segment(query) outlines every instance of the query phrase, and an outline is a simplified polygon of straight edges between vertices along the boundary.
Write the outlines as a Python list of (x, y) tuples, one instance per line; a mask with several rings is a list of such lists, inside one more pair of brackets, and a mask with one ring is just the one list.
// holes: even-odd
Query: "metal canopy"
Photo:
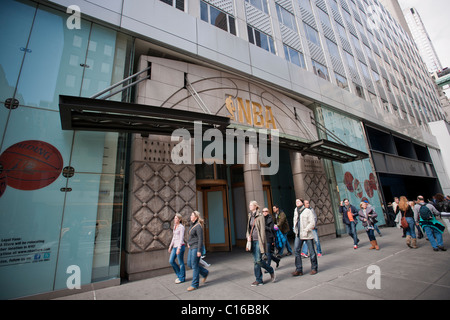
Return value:
[(369, 157), (369, 155), (356, 149), (331, 141), (322, 139), (312, 142), (307, 142), (295, 140), (291, 138), (279, 137), (279, 143), (280, 147), (294, 150), (299, 152), (304, 155), (312, 155), (317, 157), (331, 160), (336, 161), (342, 163), (346, 163), (359, 160), (362, 160)]
[[(73, 130), (138, 133), (144, 135), (152, 134), (171, 135), (175, 129), (183, 128), (194, 134), (194, 121), (202, 121), (202, 131), (215, 127), (223, 132), (228, 128), (232, 128), (236, 126), (230, 123), (230, 118), (208, 114), (146, 105), (88, 98), (60, 95), (59, 105), (62, 130)], [(368, 158), (368, 154), (339, 143), (323, 139), (311, 142), (298, 139), (292, 136), (280, 134), (279, 139), (279, 147), (294, 150), (306, 155), (310, 155), (343, 163), (351, 162)]]
[(118, 132), (140, 133), (144, 135), (151, 134), (162, 134), (171, 135), (175, 129), (183, 128), (192, 133), (194, 132), (194, 121), (201, 121), (203, 130), (214, 128), (224, 131), (230, 122), (230, 118), (189, 111), (163, 108), (154, 106), (144, 105), (114, 101), (60, 95), (59, 104), (61, 122), (63, 130), (74, 130)]

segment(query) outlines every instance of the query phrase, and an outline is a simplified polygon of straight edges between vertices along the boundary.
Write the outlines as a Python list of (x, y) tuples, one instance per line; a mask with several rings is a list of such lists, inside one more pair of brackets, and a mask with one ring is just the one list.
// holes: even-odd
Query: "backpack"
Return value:
[(432, 217), (432, 213), (430, 209), (425, 205), (427, 204), (420, 204), (420, 208), (419, 211), (420, 217), (424, 220), (430, 220)]

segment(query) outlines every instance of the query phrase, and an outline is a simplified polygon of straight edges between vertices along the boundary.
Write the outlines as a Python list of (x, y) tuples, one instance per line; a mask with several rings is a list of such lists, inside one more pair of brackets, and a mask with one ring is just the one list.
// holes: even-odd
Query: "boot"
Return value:
[(412, 248), (411, 243), (411, 239), (413, 238), (409, 235), (407, 235), (406, 238), (406, 243), (408, 247)]
[(417, 249), (418, 248), (417, 243), (417, 239), (416, 238), (412, 238), (412, 248)]
[(376, 241), (374, 240), (369, 242), (371, 243), (371, 245), (373, 246), (369, 248), (371, 250), (376, 248)]
[(374, 240), (375, 249), (378, 250), (380, 249), (378, 245), (376, 240)]

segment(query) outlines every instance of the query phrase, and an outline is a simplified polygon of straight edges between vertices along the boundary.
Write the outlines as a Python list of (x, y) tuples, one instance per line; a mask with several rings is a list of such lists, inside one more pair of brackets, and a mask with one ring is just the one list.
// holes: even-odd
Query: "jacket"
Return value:
[(286, 234), (290, 231), (289, 224), (287, 220), (286, 215), (284, 212), (280, 210), (277, 217), (276, 215), (275, 224), (279, 226), (280, 231), (284, 234)]
[[(256, 210), (255, 224), (254, 228), (256, 228), (258, 234), (258, 238), (261, 255), (262, 254), (266, 252), (266, 246), (267, 242), (266, 238), (265, 221), (264, 215), (258, 210)], [(248, 214), (246, 238), (247, 236), (247, 238), (252, 235), (250, 222), (252, 214), (250, 211)]]
[[(347, 225), (350, 225), (350, 221), (348, 217), (346, 207), (344, 206), (340, 206), (339, 211), (343, 216), (343, 223)], [(350, 205), (350, 209), (353, 216), (354, 221), (357, 225), (358, 210), (352, 205)]]
[(265, 226), (266, 238), (266, 242), (270, 244), (274, 243), (276, 236), (275, 230), (274, 229), (274, 225), (273, 218), (271, 214), (267, 214), (269, 215), (265, 216)]
[[(300, 239), (306, 240), (314, 238), (313, 231), (315, 227), (315, 218), (312, 212), (309, 208), (304, 208), (304, 206), (302, 206), (304, 209), (299, 216), (297, 208), (297, 206), (294, 210), (293, 228), (296, 237), (300, 237)], [(300, 220), (300, 234), (298, 234), (298, 229), (297, 225)]]
[(202, 252), (203, 244), (203, 229), (199, 222), (197, 221), (190, 225), (188, 243), (189, 249), (193, 249), (197, 248), (197, 251), (201, 253)]
[(180, 223), (177, 228), (173, 230), (173, 235), (172, 240), (169, 246), (169, 249), (181, 247), (184, 243), (185, 228), (183, 224)]
[[(375, 218), (377, 217), (377, 213), (374, 210), (372, 206), (368, 206), (366, 209), (366, 210), (365, 214), (363, 209), (360, 209), (359, 212), (359, 218), (362, 222), (363, 226), (366, 228), (373, 228), (373, 224), (370, 218)], [(367, 221), (364, 221), (364, 219), (367, 219)]]

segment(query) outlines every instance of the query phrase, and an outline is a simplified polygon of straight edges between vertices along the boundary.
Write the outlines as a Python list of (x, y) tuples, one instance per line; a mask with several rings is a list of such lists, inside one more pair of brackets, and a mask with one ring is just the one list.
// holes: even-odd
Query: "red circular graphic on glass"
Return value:
[(33, 140), (27, 140), (15, 144), (6, 149), (0, 157), (0, 163), (3, 167), (3, 171), (7, 176), (7, 185), (16, 189), (23, 190), (35, 190), (40, 189), (49, 185), (56, 180), (59, 176), (63, 167), (63, 159), (59, 151), (52, 145), (43, 141)]

